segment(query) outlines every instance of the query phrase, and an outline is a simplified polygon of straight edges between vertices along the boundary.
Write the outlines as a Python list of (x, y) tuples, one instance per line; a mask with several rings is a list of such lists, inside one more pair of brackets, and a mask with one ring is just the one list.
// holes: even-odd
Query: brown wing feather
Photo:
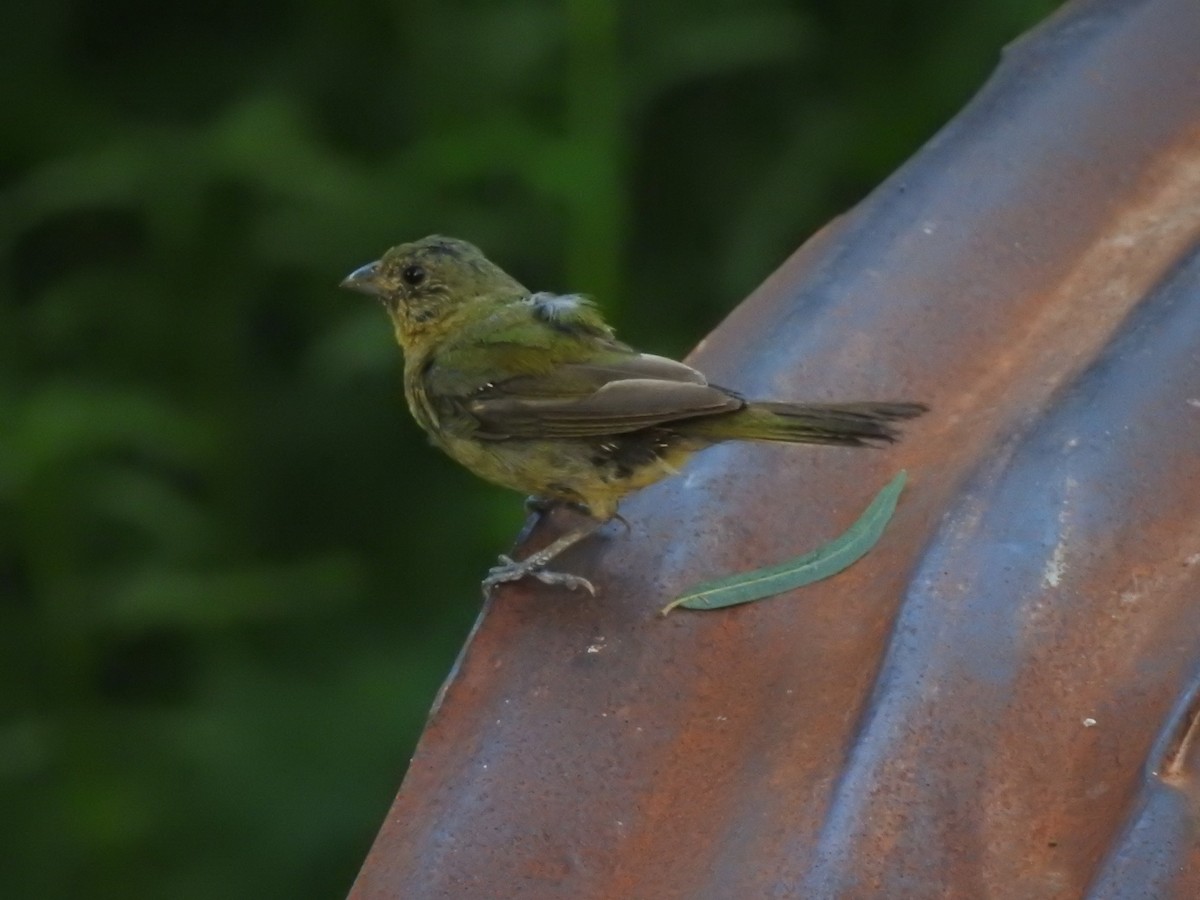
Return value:
[(708, 385), (703, 375), (685, 364), (656, 356), (632, 354), (628, 357), (593, 362), (564, 364), (548, 374), (519, 376), (493, 385), (471, 398), (464, 407), (479, 423), (478, 438), (571, 438), (626, 433), (675, 421), (743, 408), (745, 402), (733, 393)]

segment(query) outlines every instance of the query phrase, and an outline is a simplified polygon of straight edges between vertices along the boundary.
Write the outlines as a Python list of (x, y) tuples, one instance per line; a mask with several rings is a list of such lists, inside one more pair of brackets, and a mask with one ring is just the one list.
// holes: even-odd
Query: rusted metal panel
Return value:
[[(755, 395), (795, 399), (920, 399), (935, 409), (883, 453), (749, 444), (716, 447), (624, 506), (632, 534), (614, 524), (562, 560), (599, 586), (596, 600), (523, 583), (499, 592), (487, 607), (432, 716), (410, 770), (351, 895), (356, 898), (1106, 897), (1200, 897), (1196, 715), (1200, 665), (1200, 5), (1194, 0), (1075, 3), (1009, 50), (995, 77), (959, 117), (856, 209), (813, 238), (710, 336), (691, 360), (717, 381)], [(851, 570), (802, 591), (725, 612), (655, 614), (680, 589), (707, 577), (776, 562), (817, 546), (846, 527), (899, 467), (911, 483), (881, 544)], [(554, 535), (554, 520), (534, 531), (536, 545)]]

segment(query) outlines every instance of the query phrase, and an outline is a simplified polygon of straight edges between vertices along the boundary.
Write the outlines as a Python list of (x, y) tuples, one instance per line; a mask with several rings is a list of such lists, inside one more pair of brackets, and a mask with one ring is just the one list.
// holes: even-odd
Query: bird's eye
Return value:
[(418, 285), (424, 281), (426, 277), (426, 272), (424, 268), (418, 265), (410, 265), (403, 269), (401, 273), (402, 279), (408, 284), (412, 286)]

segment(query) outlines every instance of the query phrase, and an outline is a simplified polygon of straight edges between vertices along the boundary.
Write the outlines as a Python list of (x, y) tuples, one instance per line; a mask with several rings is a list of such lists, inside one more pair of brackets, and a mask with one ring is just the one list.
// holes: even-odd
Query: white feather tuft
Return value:
[(535, 306), (541, 315), (549, 319), (556, 319), (562, 316), (593, 305), (585, 296), (578, 294), (559, 295), (548, 292), (538, 292), (528, 296), (528, 302)]

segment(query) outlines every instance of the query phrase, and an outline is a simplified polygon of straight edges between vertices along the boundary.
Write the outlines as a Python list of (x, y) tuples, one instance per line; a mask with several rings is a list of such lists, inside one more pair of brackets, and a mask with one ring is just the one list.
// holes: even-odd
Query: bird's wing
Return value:
[(478, 423), (477, 436), (483, 438), (577, 438), (626, 433), (697, 416), (740, 409), (745, 403), (737, 396), (707, 384), (700, 373), (680, 363), (658, 357), (632, 354), (626, 357), (598, 362), (563, 363), (543, 374), (519, 376), (496, 382), (465, 401), (462, 408)]
[(640, 354), (615, 339), (591, 307), (573, 298), (553, 297), (538, 303), (536, 294), (524, 307), (503, 311), (501, 320), (486, 322), (460, 335), (430, 359), (423, 374), (424, 388), (437, 405), (449, 405), (472, 422), (471, 434), (480, 439), (589, 437), (625, 433), (703, 415), (739, 409), (745, 402), (734, 393), (709, 385), (702, 374), (686, 364), (658, 356)]

